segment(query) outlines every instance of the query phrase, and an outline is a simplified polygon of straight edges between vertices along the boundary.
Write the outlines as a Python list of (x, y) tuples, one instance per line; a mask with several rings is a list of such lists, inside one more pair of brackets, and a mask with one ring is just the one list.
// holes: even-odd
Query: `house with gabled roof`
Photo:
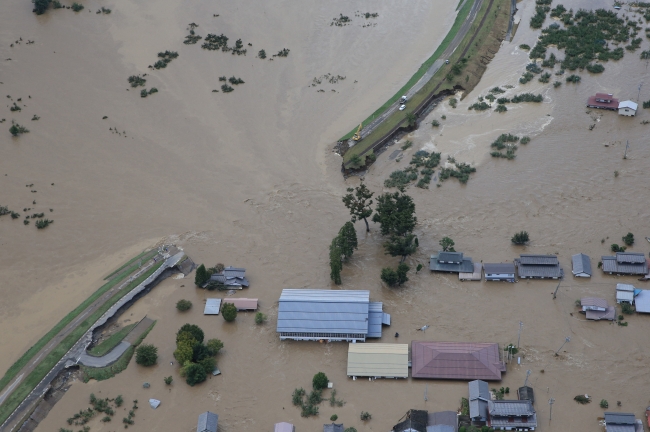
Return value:
[(532, 431), (536, 429), (537, 425), (536, 413), (530, 400), (492, 400), (488, 402), (488, 417), (487, 426), (494, 428), (496, 430), (505, 430)]
[(473, 423), (483, 424), (487, 421), (488, 415), (488, 403), (491, 399), (488, 383), (481, 380), (476, 380), (468, 382), (469, 394), (469, 414), (470, 418)]
[[(605, 419), (605, 428), (606, 432), (635, 432), (636, 428), (637, 421), (633, 413), (607, 412), (604, 413)], [(643, 430), (643, 426), (641, 424), (641, 430)]]
[(239, 268), (228, 266), (220, 273), (213, 274), (205, 285), (215, 284), (222, 285), (228, 289), (240, 289), (249, 287), (249, 282), (245, 275), (246, 271), (245, 268)]
[(431, 255), (430, 260), (430, 271), (457, 273), (474, 273), (474, 265), (470, 257), (465, 257), (462, 252), (453, 252), (439, 251), (437, 255)]
[(198, 419), (197, 428), (197, 432), (217, 432), (218, 424), (218, 415), (211, 412), (207, 411), (199, 415)]
[(563, 270), (560, 266), (557, 256), (551, 255), (521, 254), (519, 259), (514, 260), (518, 270), (518, 274), (521, 279), (529, 279), (533, 278), (540, 279), (559, 279), (563, 277)]
[(509, 263), (484, 263), (483, 266), (486, 281), (500, 281), (515, 282), (515, 265), (511, 262)]
[(572, 255), (572, 272), (575, 277), (591, 277), (592, 274), (590, 258), (588, 255), (580, 253), (578, 254)]
[(611, 274), (634, 275), (644, 275), (648, 273), (648, 264), (643, 253), (621, 252), (617, 252), (615, 256), (602, 256), (601, 259), (603, 272)]

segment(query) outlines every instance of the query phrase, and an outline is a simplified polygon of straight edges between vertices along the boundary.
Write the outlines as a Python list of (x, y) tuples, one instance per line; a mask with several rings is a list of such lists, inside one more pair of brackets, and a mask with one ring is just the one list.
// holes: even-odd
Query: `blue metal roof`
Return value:
[(284, 289), (279, 300), (277, 332), (282, 333), (343, 333), (368, 334), (369, 320), (369, 291), (289, 289)]
[(368, 337), (376, 337), (380, 338), (382, 335), (382, 325), (383, 313), (382, 308), (383, 304), (380, 302), (369, 302), (369, 312), (368, 316), (369, 320), (368, 325)]
[(218, 422), (218, 415), (214, 413), (208, 411), (199, 415), (198, 419), (197, 432), (217, 432)]

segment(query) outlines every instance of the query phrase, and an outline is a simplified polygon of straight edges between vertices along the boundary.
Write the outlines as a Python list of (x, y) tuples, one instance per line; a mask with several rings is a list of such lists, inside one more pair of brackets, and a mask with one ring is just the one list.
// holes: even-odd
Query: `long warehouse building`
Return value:
[(362, 342), (369, 338), (380, 338), (382, 334), (382, 325), (390, 325), (390, 315), (383, 312), (383, 306), (381, 302), (370, 302), (368, 290), (327, 290), (305, 289), (283, 289), (279, 302), (277, 328), (281, 340), (291, 339), (298, 340), (358, 341)]

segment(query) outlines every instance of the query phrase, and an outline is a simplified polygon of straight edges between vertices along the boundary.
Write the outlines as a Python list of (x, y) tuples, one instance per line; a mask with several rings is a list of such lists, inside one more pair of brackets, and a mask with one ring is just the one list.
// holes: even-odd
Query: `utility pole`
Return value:
[(523, 322), (521, 321), (519, 322), (518, 339), (517, 347), (519, 350), (520, 344), (520, 337), (523, 326)]
[(626, 146), (624, 155), (623, 159), (627, 159), (627, 153), (629, 146), (629, 140), (626, 141)]
[(527, 370), (526, 373), (526, 377), (524, 385), (525, 388), (527, 385), (527, 381), (531, 373), (531, 370)]
[(639, 102), (640, 92), (643, 85), (643, 82), (641, 82), (638, 87), (637, 103)]
[(555, 352), (555, 356), (558, 356), (558, 354), (563, 347), (566, 343), (570, 342), (570, 337), (566, 337), (564, 342), (559, 349)]
[(553, 299), (556, 299), (556, 295), (560, 286), (561, 282), (562, 281), (560, 281), (557, 286), (553, 294)]
[(549, 413), (549, 423), (552, 419), (552, 407), (554, 403), (554, 398), (550, 398), (549, 401), (550, 408)]

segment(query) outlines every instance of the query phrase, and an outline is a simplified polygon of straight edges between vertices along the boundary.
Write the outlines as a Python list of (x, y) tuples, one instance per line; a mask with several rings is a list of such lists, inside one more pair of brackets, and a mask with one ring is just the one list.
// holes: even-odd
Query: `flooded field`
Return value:
[[(141, 250), (162, 240), (179, 244), (197, 263), (245, 266), (252, 286), (235, 296), (257, 297), (269, 323), (257, 327), (252, 313), (240, 313), (234, 324), (202, 314), (204, 298), (223, 294), (195, 289), (192, 278), (165, 281), (133, 306), (120, 320), (133, 322), (147, 316), (158, 321), (146, 340), (159, 348), (159, 365), (147, 369), (132, 363), (125, 372), (106, 382), (75, 383), (37, 430), (59, 430), (73, 413), (86, 408), (89, 394), (141, 401), (132, 430), (194, 430), (198, 413), (216, 411), (223, 431), (271, 430), (273, 422), (292, 421), (299, 431), (319, 430), (332, 414), (359, 430), (389, 430), (408, 409), (455, 410), (468, 389), (464, 382), (405, 380), (352, 381), (346, 377), (347, 344), (280, 342), (275, 332), (278, 296), (285, 287), (337, 288), (329, 280), (328, 245), (349, 216), (340, 199), (347, 187), (360, 183), (358, 178), (343, 179), (331, 144), (392, 95), (435, 48), (453, 22), (455, 5), (444, 2), (339, 2), (190, 4), (175, 2), (145, 4), (116, 0), (109, 15), (94, 13), (102, 4), (90, 0), (84, 11), (52, 10), (40, 17), (31, 14), (29, 2), (13, 0), (0, 7), (2, 90), (27, 107), (1, 116), (24, 123), (31, 131), (16, 139), (5, 132), (0, 139), (0, 205), (51, 212), (54, 224), (43, 231), (6, 218), (0, 219), (1, 252), (0, 369), (5, 370), (49, 328), (100, 285), (103, 277)], [(586, 322), (573, 303), (583, 295), (602, 297), (613, 303), (615, 282), (644, 283), (596, 273), (592, 280), (575, 280), (570, 274), (570, 255), (581, 252), (592, 256), (592, 265), (629, 231), (638, 239), (631, 251), (648, 253), (650, 226), (647, 185), (649, 160), (647, 109), (628, 119), (611, 112), (586, 112), (585, 99), (599, 90), (633, 101), (647, 72), (637, 52), (606, 64), (602, 76), (583, 73), (580, 85), (518, 84), (529, 58), (518, 44), (534, 45), (538, 33), (527, 28), (535, 4), (519, 3), (521, 22), (513, 41), (502, 46), (477, 87), (452, 109), (445, 100), (408, 138), (415, 143), (399, 163), (389, 157), (399, 145), (390, 146), (364, 176), (367, 185), (379, 195), (390, 172), (407, 165), (412, 153), (424, 147), (478, 167), (466, 186), (451, 178), (438, 187), (407, 189), (416, 202), (420, 248), (407, 264), (426, 263), (443, 236), (454, 238), (456, 249), (481, 262), (509, 261), (521, 253), (557, 253), (566, 275), (553, 301), (554, 281), (508, 283), (458, 282), (457, 276), (410, 272), (406, 286), (389, 290), (378, 278), (382, 267), (397, 265), (397, 259), (384, 255), (377, 224), (368, 235), (358, 222), (359, 248), (343, 272), (343, 289), (367, 289), (393, 318), (381, 341), (407, 343), (415, 339), (516, 343), (519, 321), (523, 321), (521, 364), (511, 363), (503, 381), (490, 387), (520, 387), (530, 369), (541, 431), (598, 430), (599, 400), (608, 399), (611, 409), (633, 412), (640, 418), (650, 401), (645, 388), (648, 316), (629, 316), (627, 328), (604, 322)], [(192, 388), (184, 384), (172, 355), (176, 330), (187, 322), (200, 325), (208, 338), (219, 337), (226, 347), (217, 358), (222, 374)], [(319, 417), (304, 419), (290, 401), (294, 387), (308, 387), (314, 372), (325, 371), (346, 404), (341, 409), (322, 403)], [(506, 113), (468, 111), (467, 107), (494, 86), (512, 85), (506, 96), (524, 92), (543, 93), (544, 103), (511, 105)], [(190, 22), (199, 24), (196, 34), (221, 33), (244, 42), (246, 57), (181, 44)], [(504, 132), (532, 137), (512, 161), (491, 158), (490, 143)], [(143, 99), (126, 81), (129, 75), (141, 74), (160, 91)], [(164, 69), (151, 71), (157, 51), (176, 50), (180, 55)], [(231, 93), (211, 92), (221, 87), (220, 76), (237, 76), (246, 81)], [(532, 241), (527, 247), (514, 247), (508, 239), (519, 230), (528, 230)], [(122, 430), (119, 411), (111, 425), (92, 420), (91, 431)], [(255, 59), (260, 48), (271, 54), (290, 48), (287, 58)], [(173, 305), (182, 297), (195, 303), (190, 312), (179, 314)], [(311, 86), (314, 79), (330, 73), (347, 79)], [(329, 26), (341, 12), (353, 18), (350, 26)], [(589, 394), (595, 402), (582, 406), (572, 401), (577, 394)], [(564, 2), (566, 8), (597, 7), (594, 2)], [(356, 11), (380, 13), (371, 26)], [(145, 403), (150, 397), (163, 401), (156, 411)], [(640, 101), (650, 99), (650, 86), (641, 87)], [(447, 115), (438, 129), (424, 123)], [(572, 338), (557, 358), (553, 355), (568, 335)], [(361, 423), (359, 412), (370, 411), (373, 420)], [(20, 37), (36, 43), (8, 45)], [(170, 389), (162, 381), (169, 374), (175, 377)], [(548, 398), (556, 398), (550, 422)], [(415, 329), (430, 324), (425, 335)], [(628, 159), (622, 156), (629, 139)]]

